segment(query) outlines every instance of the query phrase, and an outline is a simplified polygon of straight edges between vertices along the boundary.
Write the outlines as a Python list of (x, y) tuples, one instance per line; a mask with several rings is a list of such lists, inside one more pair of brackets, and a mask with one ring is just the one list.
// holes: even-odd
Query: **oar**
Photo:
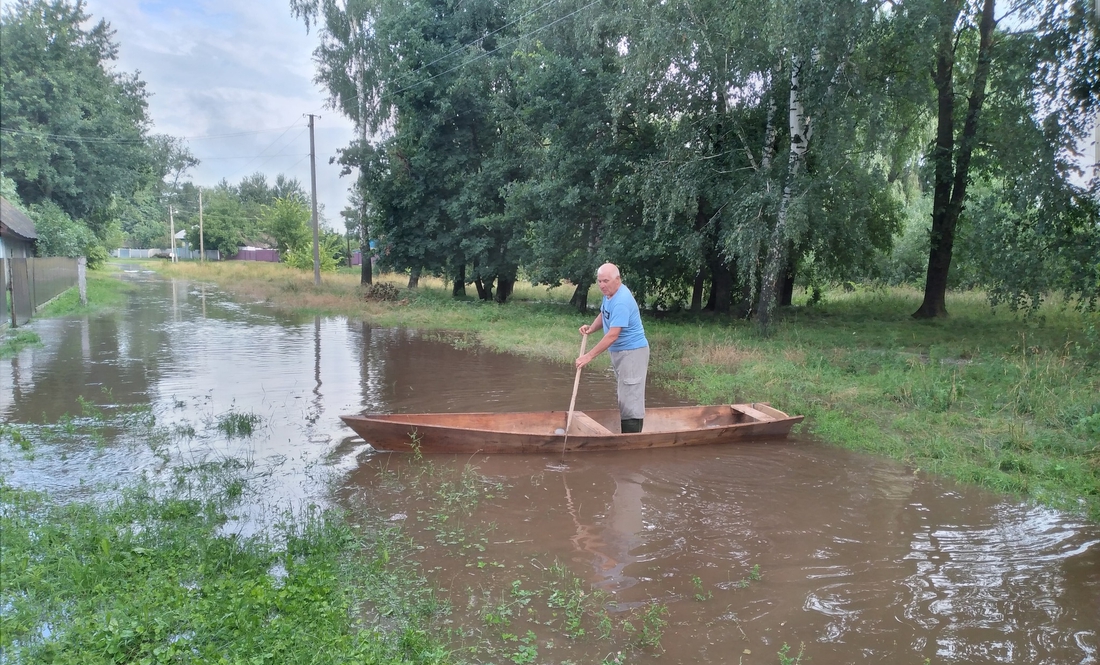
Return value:
[[(565, 431), (565, 436), (563, 440), (562, 459), (564, 461), (565, 450), (571, 424), (579, 383), (582, 368), (578, 367), (576, 372), (572, 395), (567, 416), (567, 421)], [(582, 334), (582, 341), (579, 356), (583, 356), (585, 352), (587, 339), (587, 334)]]

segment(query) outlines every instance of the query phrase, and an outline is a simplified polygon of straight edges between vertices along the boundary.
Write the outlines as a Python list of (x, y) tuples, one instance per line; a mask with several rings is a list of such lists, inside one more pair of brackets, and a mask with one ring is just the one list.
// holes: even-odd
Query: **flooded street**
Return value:
[[(568, 456), (439, 456), (418, 460), (406, 455), (376, 454), (344, 426), (338, 415), (359, 412), (514, 411), (568, 408), (575, 373), (571, 367), (489, 352), (460, 335), (374, 327), (354, 319), (287, 316), (258, 303), (239, 303), (210, 285), (164, 280), (135, 269), (124, 276), (140, 284), (122, 314), (84, 319), (44, 320), (32, 324), (44, 344), (0, 362), (0, 419), (46, 432), (32, 451), (6, 445), (0, 454), (4, 482), (70, 496), (87, 495), (142, 474), (158, 474), (171, 459), (245, 459), (251, 467), (250, 503), (256, 511), (330, 501), (401, 527), (417, 544), (417, 564), (452, 610), (447, 622), (457, 654), (471, 663), (770, 663), (798, 655), (812, 663), (1021, 663), (1050, 665), (1100, 663), (1100, 526), (915, 472), (899, 464), (821, 445), (804, 438), (762, 443)], [(614, 380), (603, 369), (583, 372), (577, 409), (614, 407)], [(160, 434), (152, 442), (134, 434), (136, 420), (154, 421)], [(256, 424), (250, 437), (225, 427), (232, 414)], [(676, 397), (650, 388), (649, 406), (682, 404)], [(666, 624), (655, 641), (644, 630)], [(730, 401), (752, 401), (753, 395), (730, 395)]]

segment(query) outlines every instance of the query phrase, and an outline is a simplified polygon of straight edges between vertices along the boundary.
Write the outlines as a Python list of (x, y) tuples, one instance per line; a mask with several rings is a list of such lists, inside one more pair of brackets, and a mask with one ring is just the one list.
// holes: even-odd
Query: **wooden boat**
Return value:
[(376, 450), (391, 452), (411, 452), (418, 447), (421, 453), (561, 453), (563, 449), (570, 452), (624, 450), (701, 445), (785, 437), (804, 416), (790, 416), (764, 403), (706, 406), (653, 408), (646, 410), (643, 432), (621, 434), (618, 409), (574, 411), (569, 436), (564, 436), (568, 411), (504, 413), (402, 414), (342, 416), (343, 421)]

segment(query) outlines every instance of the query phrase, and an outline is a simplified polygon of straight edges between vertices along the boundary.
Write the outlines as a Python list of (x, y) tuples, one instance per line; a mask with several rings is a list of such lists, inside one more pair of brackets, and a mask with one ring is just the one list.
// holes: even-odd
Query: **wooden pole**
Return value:
[[(564, 458), (569, 431), (573, 417), (574, 407), (579, 385), (579, 381), (582, 367), (578, 367), (576, 372), (573, 389), (568, 412), (565, 433), (563, 440), (562, 459)], [(587, 339), (587, 334), (583, 334), (582, 339), (579, 356), (583, 356), (585, 352)]]

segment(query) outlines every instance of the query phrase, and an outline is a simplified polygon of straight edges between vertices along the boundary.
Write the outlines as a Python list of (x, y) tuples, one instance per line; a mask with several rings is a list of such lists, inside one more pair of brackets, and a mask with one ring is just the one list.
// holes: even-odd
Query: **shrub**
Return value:
[(400, 299), (400, 293), (397, 287), (388, 283), (373, 283), (362, 289), (362, 298), (367, 301), (396, 301)]

